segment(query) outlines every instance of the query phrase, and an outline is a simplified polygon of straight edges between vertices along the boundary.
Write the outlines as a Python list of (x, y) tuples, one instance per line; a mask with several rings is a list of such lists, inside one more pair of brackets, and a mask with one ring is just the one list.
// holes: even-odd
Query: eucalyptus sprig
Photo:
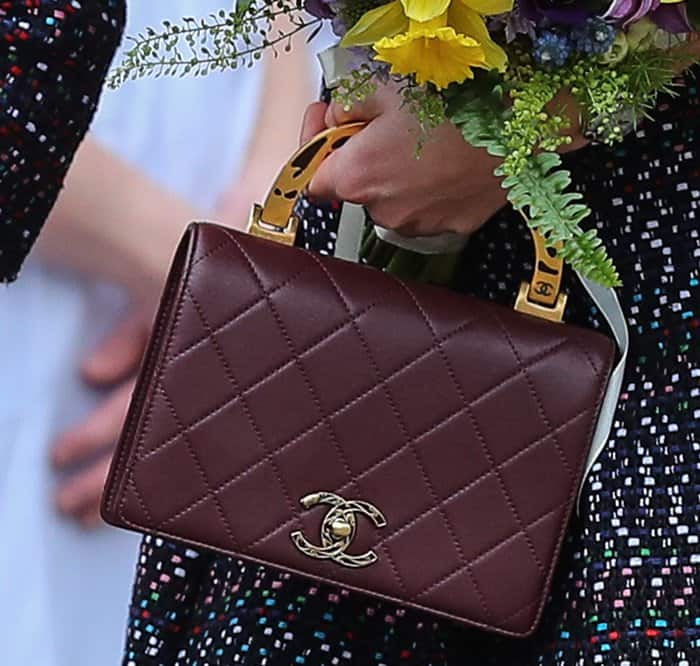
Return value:
[[(310, 41), (323, 25), (321, 19), (310, 16), (303, 11), (303, 0), (278, 0), (262, 3), (249, 0), (237, 2), (233, 11), (222, 10), (202, 18), (186, 17), (176, 24), (165, 20), (160, 30), (149, 28), (144, 32), (127, 38), (133, 43), (122, 61), (110, 74), (108, 85), (114, 89), (129, 80), (152, 76), (205, 76), (215, 71), (223, 71), (253, 65), (267, 50), (291, 49), (291, 39), (299, 34), (306, 32)], [(284, 29), (278, 27), (278, 20), (285, 17)]]

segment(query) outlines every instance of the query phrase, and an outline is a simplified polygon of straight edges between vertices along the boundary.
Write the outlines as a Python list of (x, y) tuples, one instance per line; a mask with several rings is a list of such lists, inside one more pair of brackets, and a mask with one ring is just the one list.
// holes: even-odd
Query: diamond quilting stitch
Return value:
[[(427, 350), (426, 349), (426, 353), (432, 353), (433, 351), (432, 347), (431, 349)], [(520, 369), (514, 374), (518, 374), (521, 370)], [(505, 382), (506, 382), (511, 378), (506, 378)], [(503, 382), (499, 383), (501, 384), (505, 383)], [(191, 427), (193, 426), (188, 426)], [(260, 462), (259, 460), (258, 463)]]
[[(402, 560), (403, 549), (392, 552), (391, 543), (409, 530), (410, 526), (422, 521), (432, 529), (439, 529), (451, 533), (445, 544), (452, 543), (457, 550), (463, 547), (457, 537), (458, 518), (445, 513), (447, 504), (462, 492), (476, 486), (488, 476), (496, 477), (503, 468), (527, 451), (550, 445), (542, 442), (561, 436), (565, 441), (571, 434), (567, 424), (574, 421), (573, 430), (579, 428), (577, 420), (587, 420), (586, 416), (579, 413), (561, 423), (554, 420), (545, 425), (546, 414), (539, 413), (536, 407), (530, 411), (532, 419), (540, 422), (545, 431), (537, 441), (529, 442), (524, 438), (515, 451), (504, 460), (500, 455), (493, 469), (487, 469), (475, 479), (473, 473), (464, 475), (462, 480), (457, 478), (452, 482), (455, 487), (445, 494), (431, 471), (425, 464), (428, 449), (423, 449), (419, 444), (429, 441), (440, 428), (469, 414), (470, 408), (487, 394), (496, 401), (513, 391), (515, 387), (527, 381), (529, 369), (534, 366), (543, 369), (566, 350), (566, 340), (551, 336), (548, 343), (542, 345), (523, 362), (516, 358), (511, 359), (511, 373), (493, 383), (494, 376), (485, 377), (489, 386), (482, 386), (477, 397), (462, 400), (460, 376), (452, 367), (449, 340), (458, 339), (460, 333), (466, 333), (470, 327), (478, 326), (481, 306), (476, 303), (474, 319), (464, 322), (454, 330), (450, 330), (449, 317), (440, 321), (441, 327), (446, 320), (449, 324), (437, 334), (434, 330), (430, 340), (421, 340), (422, 351), (418, 351), (415, 358), (407, 358), (404, 367), (387, 369), (378, 366), (370, 356), (363, 361), (363, 336), (366, 331), (361, 311), (371, 312), (372, 308), (355, 295), (351, 306), (345, 302), (343, 318), (336, 323), (333, 331), (322, 330), (308, 348), (300, 349), (292, 342), (285, 340), (287, 349), (275, 359), (281, 368), (263, 368), (264, 377), (256, 378), (251, 374), (246, 378), (253, 385), (245, 386), (247, 382), (237, 383), (236, 360), (229, 357), (231, 345), (230, 338), (226, 338), (227, 332), (232, 336), (236, 335), (235, 312), (233, 319), (222, 309), (222, 318), (227, 320), (221, 328), (213, 329), (204, 317), (198, 323), (207, 330), (208, 340), (195, 342), (196, 347), (201, 346), (218, 355), (230, 366), (228, 372), (234, 377), (229, 377), (227, 390), (220, 386), (218, 390), (207, 393), (206, 400), (190, 415), (192, 419), (183, 420), (177, 433), (157, 446), (156, 451), (139, 451), (138, 455), (144, 455), (144, 461), (161, 453), (167, 453), (171, 446), (185, 447), (188, 440), (200, 455), (205, 450), (197, 442), (197, 433), (200, 428), (215, 427), (214, 423), (219, 422), (224, 430), (229, 422), (225, 414), (266, 384), (283, 386), (285, 382), (283, 368), (298, 368), (295, 393), (303, 395), (300, 391), (308, 392), (306, 402), (316, 405), (319, 418), (316, 423), (298, 423), (289, 428), (281, 439), (275, 440), (274, 434), (261, 436), (260, 451), (249, 450), (244, 460), (232, 463), (230, 468), (221, 470), (221, 475), (211, 474), (215, 471), (216, 447), (208, 451), (204, 460), (200, 457), (200, 466), (206, 466), (207, 492), (196, 500), (186, 499), (187, 506), (149, 528), (177, 538), (180, 531), (188, 532), (192, 519), (202, 511), (211, 512), (215, 500), (220, 503), (229, 523), (236, 523), (235, 506), (241, 502), (231, 498), (248, 496), (250, 492), (242, 490), (242, 484), (257, 484), (256, 474), (264, 472), (279, 485), (280, 491), (291, 483), (293, 489), (291, 493), (285, 491), (286, 498), (280, 503), (288, 508), (279, 507), (279, 512), (268, 511), (265, 523), (255, 527), (254, 533), (241, 525), (242, 531), (233, 524), (234, 537), (241, 540), (238, 547), (233, 549), (243, 555), (247, 553), (265, 557), (265, 543), (274, 539), (276, 544), (284, 544), (280, 539), (288, 529), (298, 522), (298, 511), (293, 498), (300, 492), (303, 476), (286, 474), (285, 469), (290, 463), (280, 462), (287, 457), (292, 461), (296, 461), (295, 450), (318, 447), (324, 436), (324, 432), (331, 436), (336, 433), (338, 452), (347, 451), (351, 444), (347, 441), (340, 442), (338, 433), (349, 427), (347, 423), (343, 424), (343, 416), (362, 404), (363, 400), (374, 391), (379, 395), (387, 393), (387, 384), (407, 370), (420, 365), (421, 361), (432, 359), (433, 365), (439, 358), (440, 375), (455, 385), (450, 390), (454, 392), (455, 401), (443, 414), (441, 409), (426, 410), (431, 414), (431, 419), (415, 432), (408, 434), (399, 417), (397, 423), (388, 427), (395, 428), (399, 431), (396, 442), (392, 444), (393, 450), (384, 460), (364, 460), (360, 465), (352, 464), (347, 460), (330, 458), (323, 464), (334, 469), (346, 467), (345, 474), (330, 477), (334, 486), (344, 484), (341, 488), (328, 488), (342, 492), (347, 488), (363, 490), (364, 479), (375, 470), (386, 470), (391, 477), (392, 467), (397, 457), (409, 454), (408, 460), (418, 475), (422, 476), (426, 485), (417, 493), (423, 496), (423, 507), (417, 507), (401, 521), (401, 525), (393, 524), (388, 532), (377, 536), (375, 543), (379, 552), (386, 557), (386, 563), (399, 580), (400, 588), (406, 592), (407, 575), (406, 562)], [(482, 566), (510, 543), (524, 543), (529, 554), (524, 557), (530, 560), (525, 566), (532, 576), (539, 570), (536, 551), (527, 544), (529, 530), (537, 532), (541, 526), (553, 521), (558, 524), (563, 507), (567, 505), (568, 498), (561, 496), (561, 502), (552, 507), (537, 507), (547, 511), (538, 516), (531, 512), (519, 524), (509, 525), (503, 534), (498, 537), (498, 543), (493, 544), (493, 539), (484, 540), (480, 547), (468, 553), (457, 554), (457, 558), (450, 557), (449, 566), (433, 572), (417, 585), (410, 586), (415, 603), (422, 606), (430, 605), (445, 581), (464, 575), (471, 576), (467, 570), (475, 565)], [(321, 357), (316, 353), (332, 346), (333, 335), (343, 336), (349, 333), (358, 343), (356, 365), (360, 363), (372, 365), (377, 385), (369, 389), (363, 386), (351, 385), (340, 387), (330, 403), (324, 403), (325, 393), (323, 382), (318, 382), (315, 371), (304, 372), (306, 363), (315, 363)], [(252, 308), (258, 308), (274, 319), (274, 314), (268, 312), (268, 303), (263, 289)], [(489, 590), (480, 602), (481, 616), (488, 615), (490, 602), (497, 602)], [(416, 304), (416, 317), (424, 316), (426, 324), (430, 328), (431, 309), (429, 303), (421, 307)], [(172, 359), (173, 363), (193, 363), (196, 355), (191, 356), (189, 352)], [(265, 412), (265, 404), (256, 404), (252, 411), (256, 420)], [(381, 406), (382, 412), (396, 412), (388, 391), (389, 402)], [(536, 401), (537, 381), (531, 384), (530, 400)], [(294, 290), (294, 280), (288, 280), (290, 299), (298, 295)], [(491, 443), (487, 437), (481, 445), (493, 456)], [(286, 319), (280, 319), (278, 314), (276, 322), (281, 329), (286, 327)], [(246, 252), (249, 240), (241, 238), (244, 247), (241, 251), (250, 259)], [(193, 319), (194, 306), (185, 313), (185, 319)], [(479, 437), (471, 434), (472, 445), (478, 444)], [(343, 294), (338, 292), (338, 306), (344, 302)], [(508, 488), (498, 488), (498, 492), (503, 492), (505, 498)], [(329, 284), (333, 285), (333, 275), (327, 275)], [(277, 273), (276, 278), (288, 279), (290, 275), (282, 276)], [(527, 600), (527, 607), (532, 607), (536, 602)], [(564, 464), (556, 474), (564, 474)], [(250, 431), (246, 436), (246, 440), (253, 440)], [(347, 402), (336, 409), (333, 404)], [(515, 609), (512, 616), (525, 611)], [(544, 556), (545, 550), (539, 550), (540, 559)], [(230, 549), (224, 542), (219, 547)], [(207, 413), (202, 415), (199, 410), (207, 409)], [(270, 288), (274, 290), (275, 286), (270, 280)], [(177, 337), (178, 331), (169, 331)], [(478, 584), (474, 593), (479, 595)], [(449, 384), (445, 384), (445, 390), (447, 394)], [(317, 275), (318, 271), (314, 270), (312, 274)], [(557, 498), (552, 497), (553, 504)]]

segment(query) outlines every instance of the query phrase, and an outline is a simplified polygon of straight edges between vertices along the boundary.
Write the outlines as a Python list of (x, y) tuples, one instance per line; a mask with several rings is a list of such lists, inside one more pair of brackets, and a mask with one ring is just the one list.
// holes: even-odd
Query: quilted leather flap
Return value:
[[(178, 252), (104, 498), (103, 515), (112, 524), (175, 538), (308, 575), (509, 635), (528, 635), (538, 621), (572, 507), (614, 354), (613, 342), (597, 333), (527, 317), (500, 306), (428, 286), (404, 282), (372, 269), (271, 243), (213, 225), (193, 225)], [(318, 551), (313, 558), (299, 546), (305, 544)]]

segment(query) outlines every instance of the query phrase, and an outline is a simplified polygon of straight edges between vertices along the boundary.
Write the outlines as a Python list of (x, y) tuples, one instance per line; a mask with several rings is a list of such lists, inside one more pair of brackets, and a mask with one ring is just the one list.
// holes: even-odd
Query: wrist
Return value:
[(157, 304), (168, 274), (172, 260), (180, 240), (188, 224), (193, 221), (202, 217), (193, 213), (175, 216), (170, 219), (159, 218), (153, 219), (146, 233), (131, 234), (124, 252), (125, 264), (121, 273), (121, 281), (137, 304), (152, 310)]

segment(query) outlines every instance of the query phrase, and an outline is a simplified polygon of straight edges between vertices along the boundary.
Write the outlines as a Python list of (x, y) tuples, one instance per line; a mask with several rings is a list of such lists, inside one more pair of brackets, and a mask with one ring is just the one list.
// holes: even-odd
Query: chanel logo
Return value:
[(327, 492), (318, 492), (302, 498), (301, 503), (307, 510), (318, 505), (326, 505), (330, 507), (323, 520), (320, 531), (321, 545), (316, 545), (309, 541), (300, 530), (291, 533), (291, 539), (298, 550), (310, 558), (333, 561), (347, 568), (362, 568), (373, 564), (379, 559), (373, 550), (360, 555), (352, 555), (347, 552), (354, 540), (357, 530), (357, 514), (364, 515), (378, 528), (386, 527), (387, 521), (383, 514), (370, 503), (356, 500), (347, 500), (335, 494)]
[(547, 297), (552, 295), (554, 291), (553, 285), (543, 281), (541, 281), (536, 284), (534, 291), (537, 294), (541, 296)]

